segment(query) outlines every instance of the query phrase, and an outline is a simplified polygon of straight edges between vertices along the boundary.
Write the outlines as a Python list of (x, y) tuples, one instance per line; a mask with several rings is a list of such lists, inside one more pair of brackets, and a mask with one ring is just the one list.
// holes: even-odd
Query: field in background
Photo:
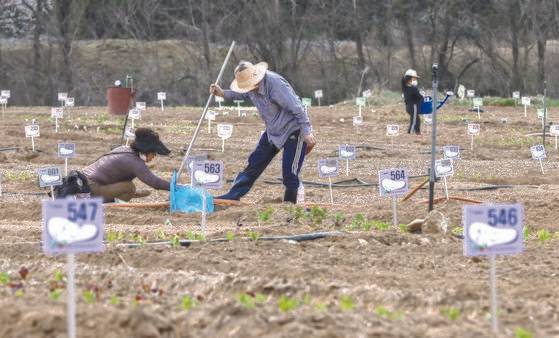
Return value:
[[(206, 239), (229, 238), (226, 242), (201, 241), (185, 248), (165, 245), (130, 248), (118, 245), (166, 239), (199, 239), (199, 215), (170, 214), (165, 210), (106, 210), (107, 250), (102, 254), (77, 256), (78, 330), (79, 337), (199, 337), (370, 336), (387, 337), (490, 337), (488, 267), (487, 260), (463, 257), (461, 240), (453, 235), (428, 235), (407, 233), (405, 224), (426, 216), (427, 190), (420, 191), (410, 202), (398, 202), (400, 227), (391, 226), (390, 200), (379, 198), (377, 187), (339, 188), (334, 190), (334, 206), (329, 206), (328, 189), (306, 184), (306, 200), (322, 205), (306, 212), (301, 208), (282, 204), (283, 187), (274, 183), (281, 174), (281, 162), (276, 158), (246, 198), (246, 206), (224, 208), (209, 216)], [(521, 328), (534, 333), (534, 337), (559, 336), (557, 273), (559, 230), (556, 220), (559, 197), (559, 152), (554, 149), (554, 139), (548, 138), (548, 158), (544, 161), (545, 175), (540, 174), (538, 164), (530, 158), (529, 146), (540, 143), (540, 138), (523, 136), (541, 129), (534, 106), (525, 120), (522, 107), (486, 107), (481, 120), (481, 131), (471, 151), (466, 122), (478, 122), (478, 117), (461, 104), (447, 105), (440, 111), (439, 146), (457, 144), (463, 149), (462, 159), (455, 164), (456, 175), (449, 179), (450, 194), (487, 202), (524, 202), (527, 228), (526, 250), (523, 255), (497, 258), (502, 337), (511, 337)], [(57, 277), (64, 268), (65, 258), (44, 256), (40, 250), (41, 212), (35, 170), (42, 166), (64, 163), (56, 155), (56, 143), (63, 140), (76, 143), (78, 158), (69, 161), (72, 169), (80, 169), (119, 142), (120, 121), (104, 113), (105, 107), (76, 107), (61, 122), (61, 133), (55, 134), (48, 107), (9, 107), (0, 132), (0, 147), (21, 147), (16, 153), (0, 152), (0, 169), (4, 174), (0, 213), (0, 325), (1, 337), (54, 336), (65, 333), (65, 300), (64, 279)], [(336, 156), (339, 143), (358, 144), (358, 160), (351, 162), (348, 178), (344, 170), (338, 179), (355, 178), (376, 184), (378, 169), (407, 166), (411, 175), (425, 175), (430, 161), (430, 126), (423, 126), (423, 136), (405, 135), (408, 117), (395, 93), (363, 109), (364, 125), (352, 127), (352, 117), (358, 113), (352, 101), (330, 107), (310, 107), (310, 114), (319, 144), (305, 162), (301, 177), (308, 182), (327, 183), (316, 175), (317, 159)], [(204, 126), (194, 152), (207, 152), (211, 158), (224, 160), (228, 180), (243, 168), (264, 127), (260, 119), (250, 113), (242, 119), (231, 109), (229, 116), (219, 115), (216, 122), (234, 123), (233, 137), (226, 142), (226, 153), (220, 153), (221, 141)], [(157, 158), (154, 171), (167, 179), (179, 165), (184, 145), (189, 141), (202, 108), (196, 107), (173, 107), (163, 111), (150, 107), (137, 125), (155, 128), (173, 152), (169, 158)], [(342, 231), (344, 236), (301, 243), (289, 241), (259, 241), (264, 235), (297, 234), (315, 231)], [(450, 233), (461, 234), (462, 204), (451, 200), (436, 207), (448, 217)], [(25, 121), (36, 117), (41, 126), (41, 137), (36, 140), (39, 152), (32, 153), (30, 141), (23, 136)], [(396, 138), (393, 147), (385, 134), (386, 124), (400, 124), (401, 135)], [(167, 194), (157, 191), (145, 201), (166, 201)], [(559, 109), (550, 109), (550, 121), (559, 120)], [(443, 196), (442, 184), (437, 184), (437, 197)], [(412, 187), (422, 182), (422, 178), (411, 180)], [(30, 272), (22, 279), (22, 266)], [(498, 184), (496, 189), (478, 190)]]

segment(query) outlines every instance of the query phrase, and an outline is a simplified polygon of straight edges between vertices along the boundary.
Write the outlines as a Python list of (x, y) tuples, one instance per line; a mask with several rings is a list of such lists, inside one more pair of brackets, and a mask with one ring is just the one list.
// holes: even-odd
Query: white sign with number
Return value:
[(545, 148), (543, 145), (535, 145), (530, 148), (532, 157), (535, 160), (539, 160), (547, 158)]
[(65, 106), (70, 107), (74, 107), (75, 105), (75, 101), (73, 97), (67, 97), (65, 101)]
[(362, 96), (366, 98), (369, 98), (373, 96), (371, 95), (373, 95), (371, 90), (370, 89), (366, 89), (368, 90), (363, 91)]
[(145, 110), (146, 108), (146, 102), (136, 102), (136, 108), (140, 110)]
[(378, 171), (379, 183), (379, 188), (380, 196), (383, 197), (391, 196), (391, 197), (404, 195), (408, 192), (409, 188), (407, 169), (403, 168), (394, 168), (390, 169), (386, 169)]
[(473, 104), (474, 108), (481, 108), (483, 105), (483, 99), (479, 97), (473, 99)]
[(516, 91), (512, 93), (512, 95), (513, 99), (517, 100), (520, 99), (520, 92), (518, 91)]
[(467, 90), (466, 92), (466, 96), (469, 98), (474, 98), (475, 96), (475, 90)]
[(460, 146), (456, 145), (451, 145), (447, 146), (443, 146), (443, 153), (445, 158), (453, 160), (460, 159)]
[(38, 169), (38, 175), (39, 187), (43, 188), (57, 186), (62, 184), (62, 178), (61, 169), (58, 167), (47, 167)]
[(387, 125), (386, 130), (386, 135), (389, 136), (393, 137), (394, 136), (398, 136), (399, 134), (399, 125)]
[(366, 105), (366, 98), (364, 97), (357, 97), (356, 100), (356, 105), (360, 107), (362, 107)]
[(312, 100), (311, 98), (307, 98), (303, 97), (305, 98), (301, 98), (302, 105), (305, 107), (311, 107), (312, 105)]
[(204, 161), (200, 162), (192, 162), (192, 171), (193, 185), (207, 189), (221, 189), (223, 182), (223, 177), (224, 167), (222, 161)]
[(453, 162), (449, 159), (443, 159), (439, 160), (435, 160), (435, 173), (437, 177), (446, 177), (453, 176), (454, 174)]
[(59, 94), (58, 92), (58, 101), (65, 101), (67, 99), (68, 95), (68, 94), (64, 92), (60, 92)]
[(215, 102), (222, 103), (224, 102), (224, 98), (220, 96), (215, 96), (214, 99), (215, 97)]
[(64, 109), (61, 107), (52, 107), (51, 110), (51, 118), (62, 119), (64, 114)]
[(0, 95), (0, 96), (5, 98), (8, 99), (11, 97), (11, 91), (9, 90), (1, 90)]
[(208, 110), (206, 113), (206, 119), (211, 121), (215, 121), (216, 119), (216, 112), (211, 110)]
[(161, 101), (162, 100), (166, 100), (166, 92), (158, 92), (157, 95), (157, 99)]
[(135, 139), (135, 129), (131, 127), (127, 127), (125, 131), (125, 137), (130, 140)]
[(40, 135), (40, 129), (39, 125), (35, 124), (33, 124), (25, 126), (25, 136), (28, 138), (32, 138), (39, 137)]
[(318, 168), (319, 177), (322, 178), (328, 178), (335, 177), (339, 175), (339, 164), (338, 159), (332, 158), (328, 158), (324, 159), (319, 159), (317, 168)]
[(522, 105), (528, 106), (531, 105), (531, 98), (529, 97), (522, 97), (521, 101)]
[(137, 108), (132, 108), (134, 109), (130, 109), (128, 116), (129, 119), (134, 120), (139, 120), (141, 117), (141, 109)]
[(544, 112), (546, 111), (542, 108), (541, 109), (537, 109), (537, 115), (539, 119), (543, 119), (545, 114)]
[(355, 160), (356, 158), (356, 146), (354, 145), (349, 145), (345, 144), (343, 145), (339, 145), (339, 155), (340, 159), (345, 160)]
[(8, 102), (8, 98), (0, 96), (0, 104), (2, 105), (6, 105)]
[(467, 129), (468, 127), (468, 134), (471, 135), (478, 135), (480, 132), (480, 124), (469, 123)]
[(315, 90), (314, 93), (314, 97), (318, 99), (323, 97), (323, 90)]
[(559, 125), (551, 125), (550, 128), (550, 135), (553, 136), (559, 136)]
[(232, 135), (233, 129), (233, 125), (231, 124), (218, 124), (217, 127), (217, 133), (219, 138), (224, 139), (222, 140), (229, 139)]
[(71, 143), (59, 143), (58, 146), (58, 156), (62, 158), (74, 158), (75, 156), (75, 144)]
[(353, 121), (353, 126), (361, 126), (363, 123), (363, 117), (361, 116), (353, 116), (352, 123)]

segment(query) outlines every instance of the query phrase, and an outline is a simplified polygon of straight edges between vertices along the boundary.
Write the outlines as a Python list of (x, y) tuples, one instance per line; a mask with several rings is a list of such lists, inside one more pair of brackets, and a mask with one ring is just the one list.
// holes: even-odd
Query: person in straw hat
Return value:
[(418, 79), (419, 77), (416, 71), (412, 69), (408, 69), (405, 73), (402, 79), (402, 91), (406, 107), (406, 111), (410, 116), (410, 121), (408, 131), (409, 134), (414, 133), (420, 136), (420, 108), (423, 101), (423, 97), (420, 92), (418, 88)]
[(280, 75), (267, 69), (268, 65), (264, 61), (255, 65), (246, 61), (241, 61), (234, 71), (235, 80), (230, 84), (230, 90), (222, 90), (219, 85), (215, 84), (210, 85), (210, 92), (227, 100), (250, 100), (256, 107), (266, 126), (266, 130), (261, 136), (257, 146), (248, 159), (248, 164), (244, 170), (238, 174), (231, 189), (227, 194), (217, 197), (223, 199), (238, 200), (249, 192), (255, 181), (259, 177), (279, 151), (283, 149), (282, 165), (283, 181), (285, 188), (284, 201), (297, 203), (297, 192), (300, 182), (298, 176), (306, 154), (312, 150), (316, 143), (308, 115), (299, 98), (289, 83)]

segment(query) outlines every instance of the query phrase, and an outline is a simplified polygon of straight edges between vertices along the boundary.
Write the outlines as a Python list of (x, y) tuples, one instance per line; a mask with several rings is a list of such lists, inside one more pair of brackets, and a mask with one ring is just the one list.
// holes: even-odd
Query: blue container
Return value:
[[(177, 174), (173, 171), (170, 187), (170, 209), (171, 213), (176, 212), (190, 213), (201, 212), (203, 207), (202, 205), (204, 188), (196, 188), (189, 185), (179, 185), (176, 181)], [(213, 197), (206, 191), (206, 211), (208, 214), (214, 211)]]
[(423, 102), (421, 104), (420, 110), (420, 114), (431, 114), (433, 110), (432, 103), (432, 97), (428, 96), (426, 96), (423, 98)]

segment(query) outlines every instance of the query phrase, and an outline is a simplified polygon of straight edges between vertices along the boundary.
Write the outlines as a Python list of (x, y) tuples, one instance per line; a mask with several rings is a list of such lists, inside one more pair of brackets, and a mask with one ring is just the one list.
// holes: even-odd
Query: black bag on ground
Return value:
[(82, 173), (75, 170), (71, 170), (67, 177), (64, 177), (62, 185), (54, 187), (54, 194), (55, 198), (65, 198), (69, 196), (73, 196), (81, 194), (90, 194), (91, 192), (86, 176)]

